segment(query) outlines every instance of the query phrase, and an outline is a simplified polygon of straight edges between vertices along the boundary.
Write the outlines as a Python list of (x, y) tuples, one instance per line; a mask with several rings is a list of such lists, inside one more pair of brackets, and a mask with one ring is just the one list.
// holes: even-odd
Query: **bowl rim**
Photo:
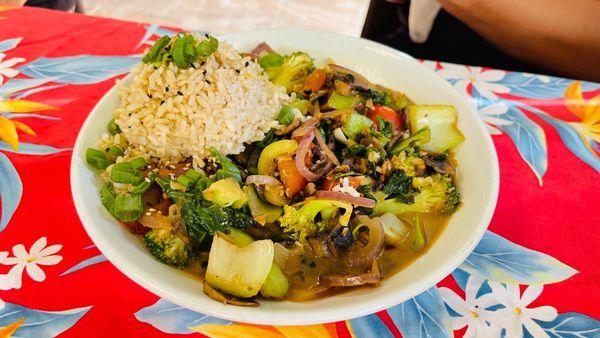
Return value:
[[(320, 312), (318, 318), (314, 316), (292, 316), (286, 315), (284, 320), (279, 316), (271, 314), (255, 314), (241, 319), (230, 311), (221, 312), (208, 309), (202, 309), (189, 299), (166, 292), (146, 278), (141, 274), (134, 272), (144, 270), (126, 262), (129, 260), (121, 255), (117, 254), (115, 250), (107, 249), (108, 244), (98, 240), (98, 234), (91, 223), (92, 218), (88, 213), (83, 204), (78, 182), (75, 178), (80, 176), (73, 174), (80, 172), (76, 162), (81, 160), (82, 149), (84, 141), (84, 133), (93, 122), (92, 117), (99, 106), (103, 106), (110, 98), (117, 85), (116, 83), (108, 90), (92, 109), (81, 126), (72, 152), (70, 166), (70, 180), (72, 196), (77, 213), (84, 228), (91, 240), (112, 265), (129, 278), (147, 290), (162, 298), (188, 309), (210, 316), (227, 320), (252, 324), (285, 326), (292, 325), (311, 325), (336, 322), (360, 317), (390, 308), (412, 298), (434, 286), (457, 268), (465, 260), (482, 238), (490, 223), (496, 206), (499, 192), (499, 167), (497, 153), (492, 140), (483, 123), (478, 123), (479, 132), (484, 136), (484, 145), (491, 158), (491, 182), (490, 199), (485, 208), (481, 213), (480, 226), (470, 235), (466, 244), (450, 257), (436, 273), (431, 273), (416, 287), (410, 292), (405, 292), (402, 297), (386, 297), (383, 302), (380, 298), (379, 303), (369, 302), (367, 297), (359, 302), (361, 306), (354, 306), (351, 313), (345, 312)], [(278, 33), (284, 35), (311, 35), (318, 34), (319, 38), (328, 39), (349, 39), (368, 47), (375, 48), (394, 55), (414, 61), (416, 67), (425, 72), (433, 72), (411, 56), (403, 52), (373, 41), (362, 38), (336, 33), (316, 30), (300, 29), (265, 29), (219, 35), (218, 38), (225, 40), (246, 34), (257, 35)], [(440, 78), (440, 85), (456, 99), (463, 102), (465, 107), (477, 115), (463, 97), (444, 79)], [(133, 75), (129, 74), (122, 79), (126, 80)]]

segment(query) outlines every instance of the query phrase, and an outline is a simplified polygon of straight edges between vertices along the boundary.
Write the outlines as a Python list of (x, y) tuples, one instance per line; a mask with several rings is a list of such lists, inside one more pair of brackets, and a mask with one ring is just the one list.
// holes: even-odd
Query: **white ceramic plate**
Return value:
[(459, 126), (467, 140), (457, 149), (456, 156), (459, 163), (459, 187), (464, 205), (452, 218), (446, 229), (430, 250), (408, 267), (390, 278), (384, 280), (380, 287), (359, 290), (303, 303), (260, 300), (260, 307), (252, 308), (224, 305), (208, 298), (202, 291), (202, 286), (197, 278), (158, 262), (147, 252), (140, 240), (128, 232), (111, 217), (102, 205), (99, 198), (100, 181), (97, 173), (85, 164), (85, 148), (95, 146), (118, 104), (116, 88), (112, 89), (100, 100), (81, 128), (73, 153), (71, 165), (71, 183), (74, 202), (83, 225), (98, 248), (124, 274), (157, 295), (182, 306), (213, 316), (239, 322), (284, 325), (304, 325), (344, 320), (369, 314), (398, 304), (428, 289), (454, 270), (470, 253), (482, 236), (492, 216), (497, 199), (499, 180), (497, 157), (490, 137), (476, 114), (449, 84), (408, 55), (371, 41), (323, 32), (287, 30), (269, 30), (226, 35), (221, 37), (242, 51), (248, 51), (264, 40), (279, 52), (304, 50), (319, 61), (329, 58), (366, 76), (369, 80), (406, 93), (418, 104), (454, 104), (460, 113)]

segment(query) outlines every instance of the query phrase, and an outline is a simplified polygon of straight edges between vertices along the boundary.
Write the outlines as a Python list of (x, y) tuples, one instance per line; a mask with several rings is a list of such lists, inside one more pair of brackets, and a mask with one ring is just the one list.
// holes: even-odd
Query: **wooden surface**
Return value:
[(87, 14), (133, 21), (139, 21), (179, 27), (189, 30), (209, 31), (216, 34), (267, 28), (301, 28), (325, 30), (356, 36), (360, 36), (369, 4), (369, 0), (216, 0), (174, 0), (170, 1), (138, 0), (83, 0), (84, 9)]

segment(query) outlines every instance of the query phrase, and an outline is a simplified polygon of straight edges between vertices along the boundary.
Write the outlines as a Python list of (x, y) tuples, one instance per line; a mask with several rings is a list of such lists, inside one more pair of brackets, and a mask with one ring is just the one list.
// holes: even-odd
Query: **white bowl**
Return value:
[(199, 279), (158, 262), (147, 251), (140, 240), (126, 230), (102, 206), (99, 196), (100, 181), (97, 173), (85, 164), (85, 149), (95, 146), (119, 102), (116, 89), (112, 88), (98, 103), (82, 126), (73, 151), (71, 166), (71, 184), (73, 197), (78, 214), (86, 230), (98, 248), (119, 270), (145, 288), (165, 299), (205, 314), (238, 322), (280, 325), (303, 325), (339, 321), (366, 315), (396, 305), (430, 288), (454, 270), (470, 253), (481, 238), (491, 219), (497, 199), (499, 180), (497, 157), (490, 137), (476, 113), (448, 83), (407, 54), (370, 41), (331, 33), (290, 30), (268, 30), (227, 35), (220, 37), (242, 51), (249, 51), (260, 42), (265, 41), (278, 51), (304, 50), (319, 61), (329, 58), (364, 75), (373, 82), (404, 92), (418, 104), (452, 104), (459, 110), (459, 126), (467, 139), (455, 152), (459, 165), (459, 187), (464, 205), (453, 216), (447, 227), (432, 247), (421, 257), (405, 269), (384, 281), (380, 287), (360, 290), (302, 303), (260, 300), (260, 307), (252, 308), (224, 305), (209, 298), (203, 292)]

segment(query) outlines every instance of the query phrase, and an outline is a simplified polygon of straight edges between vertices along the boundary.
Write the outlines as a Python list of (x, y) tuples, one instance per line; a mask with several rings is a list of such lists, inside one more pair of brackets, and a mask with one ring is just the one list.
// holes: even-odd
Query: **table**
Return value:
[(157, 1), (131, 0), (127, 1), (113, 0), (95, 0), (83, 2), (85, 13), (105, 17), (155, 23), (168, 26), (180, 27), (185, 30), (208, 31), (214, 34), (219, 34), (270, 28), (293, 28), (325, 30), (355, 36), (360, 36), (369, 6), (370, 0), (304, 0), (300, 1), (278, 0), (257, 0), (235, 1), (211, 0), (172, 0), (167, 2)]
[(474, 105), (493, 137), (499, 158), (501, 178), (498, 206), (488, 231), (468, 259), (446, 279), (417, 297), (385, 311), (349, 321), (304, 327), (274, 327), (233, 323), (192, 312), (161, 299), (138, 286), (115, 269), (93, 245), (80, 224), (71, 199), (69, 184), (70, 151), (82, 122), (100, 97), (139, 60), (140, 52), (160, 34), (174, 32), (161, 27), (37, 9), (1, 7), (0, 17), (0, 166), (0, 299), (0, 337), (98, 337), (159, 337), (174, 334), (206, 335), (213, 337), (393, 337), (437, 337), (464, 336), (495, 337), (503, 332), (509, 337), (600, 337), (600, 254), (598, 250), (600, 217), (598, 213), (600, 158), (600, 84), (546, 76), (427, 61), (422, 62), (443, 77)]

